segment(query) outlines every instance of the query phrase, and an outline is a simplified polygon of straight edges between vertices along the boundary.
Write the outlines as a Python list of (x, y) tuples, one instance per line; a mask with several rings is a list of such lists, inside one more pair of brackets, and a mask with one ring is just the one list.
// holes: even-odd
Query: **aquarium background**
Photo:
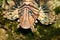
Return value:
[[(54, 4), (53, 8), (54, 6), (54, 10), (52, 9), (54, 12), (55, 10), (56, 18), (57, 16), (55, 23), (49, 24), (50, 25), (45, 25), (41, 24), (38, 20), (38, 23), (36, 23), (35, 27), (37, 30), (38, 31), (34, 33), (32, 32), (30, 31), (32, 30), (26, 30), (18, 28), (17, 30), (17, 26), (18, 24), (17, 20), (10, 20), (3, 17), (3, 13), (2, 13), (4, 9), (2, 8), (3, 2), (4, 1), (6, 0), (0, 0), (0, 40), (60, 40), (60, 2), (59, 4), (60, 0), (48, 0), (50, 1)], [(45, 1), (49, 2), (47, 0), (44, 1), (47, 2)], [(48, 3), (47, 6), (49, 5)], [(9, 1), (11, 0), (7, 0)], [(19, 1), (21, 0), (17, 0)], [(38, 5), (39, 5), (39, 4), (38, 3)], [(19, 6), (19, 5), (18, 4), (18, 6)], [(51, 4), (51, 6), (52, 6), (52, 5)], [(49, 7), (50, 9), (50, 6)], [(39, 32), (39, 33), (38, 34), (38, 32)]]

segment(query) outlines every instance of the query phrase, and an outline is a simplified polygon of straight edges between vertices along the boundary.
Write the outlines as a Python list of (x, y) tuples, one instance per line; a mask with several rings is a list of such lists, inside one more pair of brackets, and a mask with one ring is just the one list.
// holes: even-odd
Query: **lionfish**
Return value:
[[(19, 25), (18, 26), (24, 29), (29, 29), (29, 27), (32, 31), (33, 33), (35, 30), (34, 25), (36, 21), (37, 20), (38, 20), (43, 24), (49, 25), (47, 24), (51, 23), (49, 21), (49, 15), (47, 11), (48, 10), (45, 10), (45, 9), (49, 9), (47, 8), (49, 7), (44, 8), (46, 5), (43, 0), (11, 0), (9, 1), (4, 1), (6, 2), (5, 5), (6, 6), (2, 5), (5, 7), (5, 11), (2, 13), (4, 13), (6, 18), (11, 20), (15, 20), (16, 18), (20, 18), (18, 19), (19, 21)], [(44, 10), (46, 11), (45, 12), (44, 14)], [(14, 11), (12, 11), (13, 8)], [(10, 15), (8, 14), (13, 14), (11, 15)], [(13, 15), (14, 15), (15, 16), (11, 16)], [(21, 2), (20, 3), (20, 1), (21, 1)], [(43, 6), (43, 4), (44, 4), (44, 5)], [(10, 7), (9, 8), (9, 6), (10, 6)]]

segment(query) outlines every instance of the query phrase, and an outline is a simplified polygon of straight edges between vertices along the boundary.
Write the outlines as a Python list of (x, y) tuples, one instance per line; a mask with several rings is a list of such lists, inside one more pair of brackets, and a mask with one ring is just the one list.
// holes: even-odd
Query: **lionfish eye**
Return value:
[(24, 12), (24, 10), (22, 10), (19, 12), (19, 16), (20, 14), (22, 16)]
[(32, 15), (33, 11), (31, 10), (29, 10), (29, 14)]

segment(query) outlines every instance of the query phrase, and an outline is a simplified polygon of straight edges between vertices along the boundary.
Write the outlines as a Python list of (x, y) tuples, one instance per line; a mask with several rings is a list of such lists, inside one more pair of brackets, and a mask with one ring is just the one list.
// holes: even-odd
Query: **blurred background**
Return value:
[[(40, 23), (39, 20), (38, 23), (35, 24), (35, 27), (39, 33), (32, 33), (30, 29), (29, 30), (27, 29), (25, 30), (20, 28), (17, 29), (17, 25), (18, 25), (17, 19), (16, 20), (14, 20), (15, 18), (12, 19), (12, 20), (10, 20), (11, 19), (9, 15), (6, 15), (9, 16), (8, 18), (5, 18), (5, 16), (4, 15), (3, 12), (5, 9), (8, 9), (8, 7), (10, 7), (10, 9), (16, 10), (14, 8), (15, 7), (17, 9), (20, 6), (19, 3), (21, 3), (22, 2), (22, 0), (14, 0), (15, 1), (15, 4), (13, 2), (12, 0), (0, 0), (0, 40), (60, 40), (60, 0), (42, 0), (42, 5), (43, 5), (43, 1), (44, 1), (45, 6), (44, 7), (46, 7), (47, 6), (51, 12), (51, 15), (50, 16), (52, 16), (51, 18), (55, 18), (52, 15), (53, 15), (53, 12), (55, 12), (55, 15), (56, 15), (56, 19), (54, 23), (48, 25), (44, 25)], [(40, 5), (39, 1), (41, 1), (41, 0), (35, 0), (39, 6)], [(6, 1), (7, 5), (10, 5), (10, 6), (7, 6), (7, 8), (6, 7), (4, 7), (4, 4), (6, 6), (5, 4)], [(10, 6), (15, 5), (14, 7), (11, 8)], [(9, 2), (7, 3), (7, 2)], [(10, 2), (12, 2), (10, 3)], [(6, 8), (4, 9), (4, 8)], [(54, 11), (52, 12), (52, 11)], [(9, 4), (8, 3), (9, 3)], [(6, 13), (5, 13), (6, 14)], [(14, 15), (15, 15), (15, 14)], [(15, 16), (14, 17), (15, 17)]]

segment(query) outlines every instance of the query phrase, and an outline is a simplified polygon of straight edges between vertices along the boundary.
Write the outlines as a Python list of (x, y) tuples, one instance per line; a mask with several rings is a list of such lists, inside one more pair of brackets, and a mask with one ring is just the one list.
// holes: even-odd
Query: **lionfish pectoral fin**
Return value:
[(42, 10), (39, 14), (38, 20), (43, 24), (48, 25), (49, 24), (49, 20), (47, 15), (46, 15)]

